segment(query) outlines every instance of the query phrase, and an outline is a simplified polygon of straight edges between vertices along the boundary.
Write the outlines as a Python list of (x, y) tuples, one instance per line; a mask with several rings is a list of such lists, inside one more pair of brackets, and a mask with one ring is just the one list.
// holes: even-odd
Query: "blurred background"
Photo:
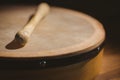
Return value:
[(120, 7), (119, 0), (0, 0), (0, 5), (12, 5), (16, 4), (21, 5), (33, 5), (33, 4), (37, 5), (42, 2), (46, 2), (50, 4), (52, 6), (57, 6), (71, 9), (83, 12), (90, 15), (98, 20), (103, 24), (106, 31), (106, 35), (105, 48), (105, 52), (103, 58), (103, 65), (101, 73), (96, 79), (97, 80), (120, 80), (120, 48)]

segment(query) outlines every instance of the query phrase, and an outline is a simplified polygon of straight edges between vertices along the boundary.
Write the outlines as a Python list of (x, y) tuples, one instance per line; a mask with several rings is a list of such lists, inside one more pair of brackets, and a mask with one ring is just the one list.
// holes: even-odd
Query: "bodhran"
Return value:
[(83, 13), (75, 11), (62, 8), (54, 7), (52, 7), (48, 15), (37, 25), (30, 38), (28, 42), (24, 47), (20, 47), (16, 46), (12, 40), (13, 40), (16, 33), (18, 31), (26, 24), (30, 17), (35, 12), (36, 6), (26, 6), (18, 5), (16, 6), (2, 6), (0, 9), (0, 79), (5, 80), (58, 80), (92, 80), (99, 74), (101, 65), (101, 61), (103, 52), (103, 44), (105, 37), (105, 32), (103, 26), (95, 19)]

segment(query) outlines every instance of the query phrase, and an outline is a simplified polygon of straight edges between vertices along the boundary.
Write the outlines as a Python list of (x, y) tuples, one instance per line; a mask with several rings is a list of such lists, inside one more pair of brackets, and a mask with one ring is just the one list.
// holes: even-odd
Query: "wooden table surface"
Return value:
[(99, 74), (97, 78), (95, 79), (97, 80), (120, 80), (120, 50), (118, 48), (114, 48), (109, 46), (105, 46), (105, 49), (103, 57), (103, 62), (102, 69), (100, 75)]

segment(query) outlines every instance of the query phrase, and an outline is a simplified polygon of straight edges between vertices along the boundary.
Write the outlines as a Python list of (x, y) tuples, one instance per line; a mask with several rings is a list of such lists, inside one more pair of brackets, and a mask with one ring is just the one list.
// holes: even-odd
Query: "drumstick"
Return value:
[(43, 17), (45, 17), (48, 13), (50, 9), (49, 5), (46, 3), (41, 3), (38, 7), (38, 8), (35, 14), (32, 18), (28, 23), (28, 24), (23, 27), (25, 28), (23, 28), (19, 31), (17, 33), (15, 37), (15, 41), (16, 39), (18, 43), (19, 41), (20, 45), (24, 45), (23, 46), (28, 42), (28, 40), (32, 33), (37, 24), (41, 21)]

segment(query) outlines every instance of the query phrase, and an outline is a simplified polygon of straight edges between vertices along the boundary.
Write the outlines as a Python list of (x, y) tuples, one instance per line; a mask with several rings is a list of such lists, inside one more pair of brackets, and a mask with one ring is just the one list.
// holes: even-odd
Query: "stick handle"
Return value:
[(16, 36), (14, 37), (21, 43), (19, 44), (25, 45), (28, 41), (29, 38), (37, 24), (38, 23), (42, 20), (42, 18), (46, 16), (48, 13), (50, 9), (49, 5), (46, 3), (41, 3), (38, 7), (38, 8), (35, 14), (32, 18), (28, 23), (25, 27), (24, 25), (24, 28), (17, 32)]

